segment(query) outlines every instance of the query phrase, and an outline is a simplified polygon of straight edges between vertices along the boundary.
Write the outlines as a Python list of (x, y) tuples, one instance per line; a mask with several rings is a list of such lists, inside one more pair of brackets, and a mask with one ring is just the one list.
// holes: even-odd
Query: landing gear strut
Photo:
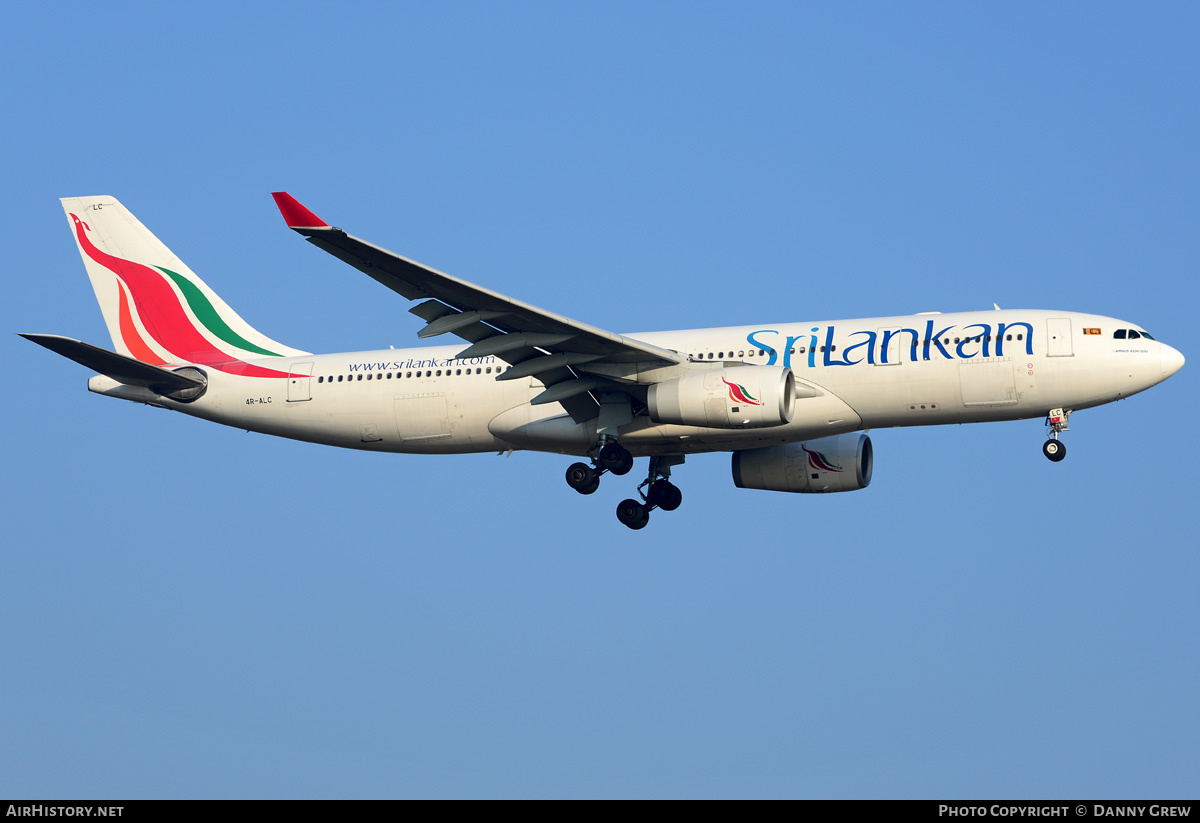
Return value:
[(1050, 430), (1049, 438), (1042, 447), (1043, 454), (1053, 462), (1058, 462), (1064, 459), (1066, 455), (1066, 446), (1059, 439), (1059, 434), (1069, 430), (1067, 423), (1071, 412), (1060, 408), (1051, 410), (1048, 414), (1045, 424)]
[(637, 530), (647, 526), (650, 512), (656, 508), (666, 511), (672, 511), (678, 508), (682, 501), (682, 492), (669, 479), (671, 467), (684, 462), (684, 455), (670, 455), (650, 458), (648, 478), (638, 485), (637, 491), (643, 502), (633, 499), (625, 499), (618, 505), (616, 513), (619, 521), (630, 529)]

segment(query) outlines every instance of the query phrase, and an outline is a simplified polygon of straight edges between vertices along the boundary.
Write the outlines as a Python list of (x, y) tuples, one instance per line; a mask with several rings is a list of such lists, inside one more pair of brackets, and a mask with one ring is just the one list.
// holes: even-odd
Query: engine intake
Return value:
[(648, 409), (651, 420), (660, 424), (672, 424), (727, 429), (754, 428), (784, 425), (792, 420), (795, 398), (795, 379), (790, 368), (779, 366), (745, 366), (728, 368), (711, 369), (650, 386), (648, 393)]
[(873, 448), (869, 437), (861, 433), (850, 433), (802, 442), (733, 452), (732, 467), (734, 483), (739, 488), (805, 493), (827, 493), (857, 490), (869, 486), (873, 469)]

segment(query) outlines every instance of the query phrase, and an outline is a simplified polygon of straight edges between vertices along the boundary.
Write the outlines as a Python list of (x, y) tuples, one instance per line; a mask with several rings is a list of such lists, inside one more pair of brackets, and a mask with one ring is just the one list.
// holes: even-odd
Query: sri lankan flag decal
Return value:
[(722, 381), (729, 387), (729, 397), (731, 401), (745, 404), (753, 406), (758, 406), (762, 405), (760, 401), (753, 397), (743, 385), (729, 382), (722, 377)]

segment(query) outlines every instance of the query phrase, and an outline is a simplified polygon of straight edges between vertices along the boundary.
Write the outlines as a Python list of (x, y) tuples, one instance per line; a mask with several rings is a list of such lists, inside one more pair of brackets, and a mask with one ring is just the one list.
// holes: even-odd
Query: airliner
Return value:
[(1049, 431), (1042, 453), (1056, 463), (1067, 454), (1061, 437), (1073, 412), (1127, 398), (1179, 372), (1185, 357), (1134, 323), (1100, 315), (1048, 310), (992, 310), (618, 334), (565, 317), (446, 274), (350, 235), (322, 220), (288, 193), (273, 194), (286, 225), (315, 246), (350, 264), (415, 305), (408, 310), (423, 322), (416, 338), (457, 337), (458, 344), (317, 355), (273, 341), (249, 325), (118, 201), (110, 196), (64, 198), (62, 204), (116, 351), (57, 335), (21, 335), (98, 373), (87, 382), (91, 392), (180, 412), (241, 429), (332, 446), (384, 452), (439, 454), (532, 450), (582, 458), (566, 468), (566, 484), (581, 495), (595, 493), (603, 475), (626, 476), (640, 456), (648, 458), (646, 476), (616, 509), (619, 522), (634, 530), (646, 527), (652, 510), (674, 511), (683, 495), (670, 478), (690, 453), (730, 452), (733, 483), (739, 488), (798, 493), (844, 492), (868, 487), (875, 464), (870, 429), (1044, 418)]

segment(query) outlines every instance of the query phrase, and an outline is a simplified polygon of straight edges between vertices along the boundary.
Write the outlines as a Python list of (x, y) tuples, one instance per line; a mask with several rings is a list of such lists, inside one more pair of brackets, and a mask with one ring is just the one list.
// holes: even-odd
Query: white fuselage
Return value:
[[(698, 364), (790, 365), (797, 382), (795, 413), (789, 424), (765, 428), (733, 430), (654, 424), (644, 413), (619, 430), (621, 442), (635, 455), (672, 454), (751, 448), (873, 428), (1040, 418), (1053, 408), (1081, 409), (1121, 399), (1149, 388), (1174, 373), (1184, 361), (1178, 351), (1147, 337), (1116, 339), (1113, 332), (1138, 328), (1135, 324), (1097, 315), (1037, 310), (1011, 310), (761, 325), (634, 334), (628, 336), (687, 355)], [(207, 366), (208, 390), (193, 403), (180, 403), (100, 376), (88, 384), (95, 392), (146, 402), (247, 430), (342, 447), (405, 453), (459, 453), (525, 449), (583, 455), (596, 441), (596, 421), (576, 425), (556, 402), (533, 407), (529, 401), (545, 388), (534, 378), (496, 380), (505, 363), (496, 357), (453, 360), (462, 345), (275, 358), (272, 366), (284, 365), (294, 375), (288, 379), (235, 376)]]

